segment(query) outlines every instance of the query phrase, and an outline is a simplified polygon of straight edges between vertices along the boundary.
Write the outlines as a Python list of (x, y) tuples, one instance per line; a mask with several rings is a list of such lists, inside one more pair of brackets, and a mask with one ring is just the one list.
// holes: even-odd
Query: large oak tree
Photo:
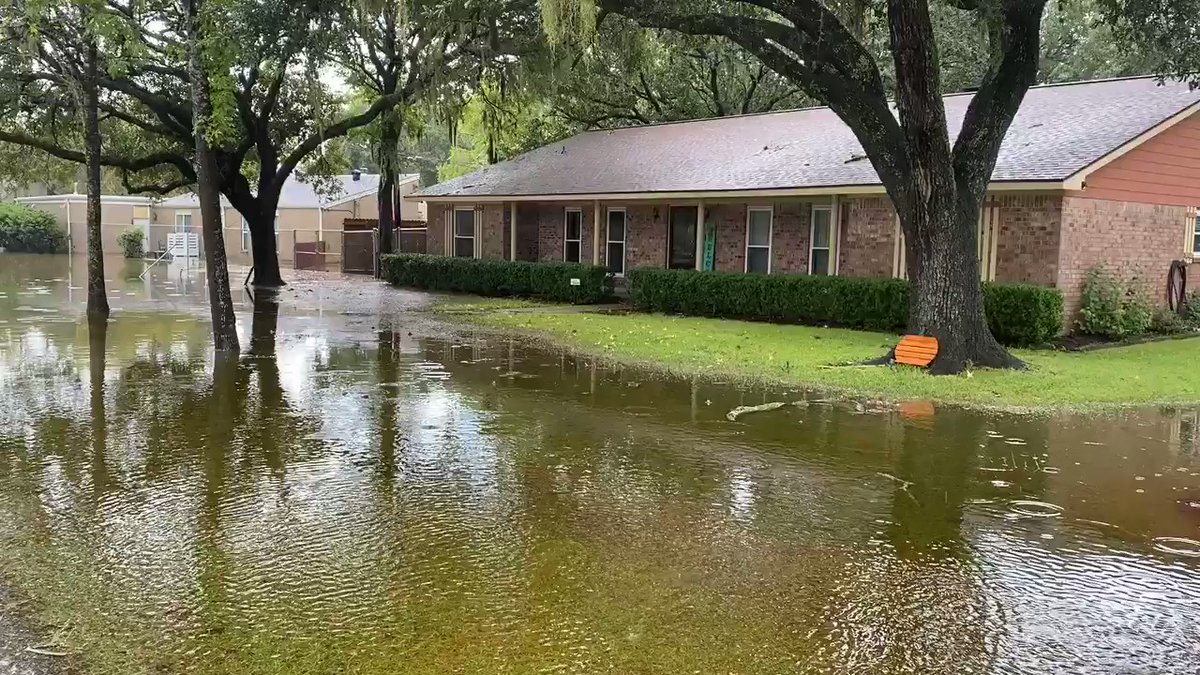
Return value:
[[(696, 35), (723, 36), (836, 112), (857, 137), (897, 211), (905, 235), (909, 273), (913, 288), (908, 331), (938, 337), (941, 347), (932, 372), (952, 374), (973, 366), (1018, 367), (1024, 365), (997, 342), (986, 324), (976, 247), (978, 216), (1001, 144), (1028, 88), (1037, 81), (1041, 21), (1046, 0), (958, 0), (960, 9), (975, 12), (988, 27), (989, 49), (986, 68), (956, 138), (951, 138), (945, 111), (938, 41), (934, 32), (930, 0), (887, 0), (880, 6), (846, 3), (832, 7), (815, 0), (716, 0), (699, 4), (678, 0), (598, 0), (601, 11), (621, 14), (647, 26)], [(877, 8), (884, 33), (895, 85), (889, 89), (871, 47), (869, 24)], [(586, 26), (589, 4), (559, 0), (545, 4), (550, 25), (562, 33), (563, 17), (578, 16)]]
[[(394, 77), (384, 78), (364, 107), (349, 109), (322, 77), (348, 51), (348, 31), (355, 28), (339, 21), (346, 5), (335, 0), (235, 0), (221, 4), (228, 17), (222, 37), (229, 50), (229, 70), (213, 84), (213, 108), (227, 126), (212, 150), (220, 191), (247, 221), (252, 243), (256, 285), (281, 285), (274, 219), (283, 185), (305, 160), (313, 156), (330, 140), (373, 123), (378, 117), (413, 99), (427, 81), (401, 69), (416, 53), (427, 71), (455, 65), (480, 53), (480, 47), (495, 38), (495, 14), (507, 5), (479, 0), (433, 0), (405, 3), (402, 34), (407, 48), (385, 67), (395, 67)], [(124, 19), (126, 40), (117, 51), (101, 54), (100, 85), (106, 136), (129, 140), (101, 156), (102, 163), (124, 171), (128, 191), (168, 193), (195, 184), (192, 93), (187, 58), (187, 14), (175, 0), (106, 0), (108, 10)], [(40, 149), (64, 160), (84, 161), (76, 136), (61, 133), (61, 64), (38, 53), (30, 60), (17, 46), (30, 40), (28, 26), (10, 20), (0, 41), (0, 110), (8, 112), (0, 122), (0, 141)], [(41, 38), (71, 30), (67, 25), (51, 24), (42, 27)]]

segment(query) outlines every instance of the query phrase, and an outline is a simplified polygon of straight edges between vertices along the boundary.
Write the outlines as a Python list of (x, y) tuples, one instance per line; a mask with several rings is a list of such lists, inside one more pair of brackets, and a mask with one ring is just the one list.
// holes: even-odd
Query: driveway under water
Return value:
[[(113, 314), (101, 341), (82, 319), (83, 259), (0, 255), (0, 579), (22, 599), (44, 642), (67, 651), (86, 672), (307, 673), (1197, 673), (1200, 659), (1200, 410), (1148, 409), (1103, 416), (1017, 416), (928, 406), (827, 401), (814, 394), (672, 379), (531, 347), (524, 341), (453, 330), (430, 320), (427, 296), (330, 276), (294, 280), (275, 302), (238, 291), (241, 358), (213, 359), (201, 276), (182, 266), (158, 267), (140, 281), (141, 263), (108, 262)], [(726, 420), (734, 406), (807, 399), (807, 404)]]

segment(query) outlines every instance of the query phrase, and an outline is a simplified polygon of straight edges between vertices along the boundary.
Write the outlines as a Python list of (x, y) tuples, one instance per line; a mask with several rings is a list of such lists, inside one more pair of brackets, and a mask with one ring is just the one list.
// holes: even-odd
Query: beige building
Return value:
[[(325, 181), (320, 188), (293, 177), (285, 185), (281, 193), (276, 218), (276, 230), (280, 261), (293, 262), (295, 246), (325, 241), (325, 250), (332, 256), (340, 255), (345, 219), (378, 219), (378, 190), (380, 178), (378, 174), (356, 173), (332, 177), (332, 190)], [(155, 225), (150, 250), (162, 250), (165, 246), (168, 232), (186, 230), (199, 223), (199, 202), (193, 193), (164, 200), (155, 207)], [(245, 218), (223, 198), (224, 236), (227, 251), (233, 260), (246, 261), (251, 250), (251, 241)], [(396, 202), (401, 221), (425, 221), (425, 203), (402, 199), (406, 195), (414, 193), (419, 187), (419, 174), (405, 174), (398, 177)]]
[[(154, 221), (153, 199), (140, 196), (106, 196), (101, 199), (102, 246), (104, 251), (114, 253), (121, 250), (116, 238), (123, 232), (132, 229), (138, 229), (149, 235)], [(69, 194), (22, 197), (14, 201), (51, 214), (69, 235), (68, 240), (69, 252), (82, 253), (87, 251), (86, 217), (87, 211), (87, 195), (73, 193)]]

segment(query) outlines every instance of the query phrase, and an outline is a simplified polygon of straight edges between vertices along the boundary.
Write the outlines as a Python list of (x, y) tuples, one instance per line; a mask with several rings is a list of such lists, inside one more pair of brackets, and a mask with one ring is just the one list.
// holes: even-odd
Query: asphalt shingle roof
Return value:
[[(380, 180), (380, 174), (361, 173), (357, 181), (349, 174), (332, 176), (334, 188), (332, 194), (318, 194), (312, 184), (300, 181), (295, 175), (290, 176), (284, 184), (280, 194), (278, 208), (309, 208), (326, 207), (377, 192)], [(168, 208), (198, 208), (199, 204), (198, 198), (193, 192), (165, 200), (159, 205)], [(420, 179), (418, 174), (401, 174), (397, 179), (398, 184)], [(226, 203), (225, 197), (221, 202)]]
[[(518, 196), (690, 191), (750, 190), (878, 185), (878, 178), (850, 129), (828, 107), (586, 132), (449, 181), (426, 188), (413, 196)], [(1003, 142), (992, 181), (1062, 180), (1200, 100), (1200, 90), (1193, 91), (1184, 83), (1159, 84), (1155, 78), (1145, 77), (1032, 87)], [(958, 93), (944, 98), (949, 126), (956, 137), (972, 95)]]

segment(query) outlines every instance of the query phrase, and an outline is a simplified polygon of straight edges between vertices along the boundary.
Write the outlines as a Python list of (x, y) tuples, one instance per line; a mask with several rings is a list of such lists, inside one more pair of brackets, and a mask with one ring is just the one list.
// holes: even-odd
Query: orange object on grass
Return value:
[(895, 349), (895, 362), (920, 367), (927, 367), (938, 354), (938, 341), (934, 337), (915, 335), (905, 335)]

